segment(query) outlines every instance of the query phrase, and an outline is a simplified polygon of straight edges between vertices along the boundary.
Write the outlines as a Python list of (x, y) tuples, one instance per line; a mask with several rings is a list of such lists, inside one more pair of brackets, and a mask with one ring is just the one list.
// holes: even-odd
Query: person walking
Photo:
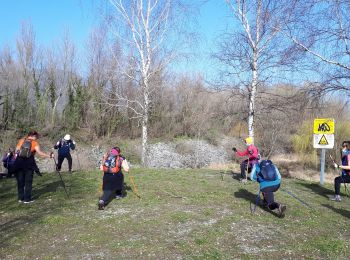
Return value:
[(30, 203), (34, 201), (32, 197), (32, 188), (33, 176), (34, 172), (40, 173), (34, 158), (35, 154), (47, 158), (52, 158), (53, 154), (48, 154), (41, 151), (38, 140), (39, 134), (35, 131), (30, 131), (27, 136), (20, 139), (17, 144), (15, 153), (16, 158), (14, 164), (14, 169), (16, 177), (17, 182), (18, 194), (18, 202)]
[(342, 152), (341, 165), (338, 165), (338, 164), (334, 162), (334, 167), (337, 169), (341, 169), (341, 175), (335, 178), (334, 181), (334, 185), (335, 193), (334, 197), (330, 198), (330, 199), (334, 201), (341, 202), (340, 189), (341, 183), (344, 183), (346, 186), (345, 182), (346, 183), (350, 183), (350, 141), (343, 141), (342, 146)]
[(7, 178), (11, 178), (14, 173), (14, 163), (16, 158), (15, 153), (13, 149), (9, 148), (7, 153), (3, 156), (2, 160), (4, 168), (7, 170), (7, 174), (6, 176)]
[(260, 195), (260, 191), (263, 195), (263, 202), (266, 207), (271, 210), (277, 209), (279, 217), (283, 217), (286, 210), (286, 206), (279, 203), (275, 202), (274, 197), (274, 193), (280, 188), (281, 180), (281, 176), (279, 171), (277, 167), (273, 164), (271, 160), (263, 160), (259, 163), (255, 163), (253, 167), (251, 173), (251, 180), (259, 182), (259, 197)]
[(247, 179), (247, 175), (251, 170), (254, 164), (258, 163), (259, 157), (259, 153), (258, 149), (253, 143), (253, 139), (252, 137), (248, 137), (244, 140), (247, 147), (246, 150), (242, 151), (237, 150), (234, 146), (232, 149), (238, 157), (248, 157), (248, 158), (242, 161), (240, 165), (241, 177), (241, 181), (246, 183)]
[(56, 168), (57, 171), (61, 171), (61, 167), (64, 160), (65, 159), (67, 159), (69, 172), (70, 174), (72, 171), (72, 157), (70, 153), (70, 150), (74, 150), (76, 146), (76, 144), (74, 140), (72, 140), (70, 135), (68, 134), (66, 134), (63, 138), (58, 141), (57, 142), (54, 146), (55, 147), (53, 148), (58, 150), (58, 159), (57, 163)]
[(124, 156), (121, 155), (121, 151), (119, 147), (113, 147), (110, 152), (104, 155), (100, 169), (104, 172), (102, 190), (103, 188), (103, 194), (98, 203), (98, 209), (103, 210), (108, 202), (115, 196), (116, 199), (121, 199), (123, 195), (124, 175), (122, 171), (129, 172), (129, 166), (127, 161)]

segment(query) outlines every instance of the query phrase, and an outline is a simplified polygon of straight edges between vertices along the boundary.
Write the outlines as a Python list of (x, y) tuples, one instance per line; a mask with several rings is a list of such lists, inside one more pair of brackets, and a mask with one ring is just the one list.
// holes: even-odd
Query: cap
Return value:
[(120, 154), (120, 148), (118, 147), (113, 147), (111, 150), (110, 154), (111, 152), (111, 154), (116, 156)]
[(68, 141), (71, 140), (71, 136), (68, 134), (67, 133), (64, 137), (64, 140)]
[(250, 145), (253, 144), (253, 137), (247, 137), (245, 140), (246, 144)]

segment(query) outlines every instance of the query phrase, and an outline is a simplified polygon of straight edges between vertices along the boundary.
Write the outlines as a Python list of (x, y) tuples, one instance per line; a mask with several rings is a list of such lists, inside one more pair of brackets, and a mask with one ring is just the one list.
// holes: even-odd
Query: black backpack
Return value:
[(260, 173), (257, 175), (262, 178), (264, 179), (262, 180), (269, 181), (273, 181), (277, 179), (278, 178), (275, 165), (273, 163), (271, 160), (262, 160), (260, 163)]
[(30, 158), (32, 155), (31, 149), (32, 143), (32, 141), (28, 139), (25, 139), (20, 148), (18, 156), (22, 158)]

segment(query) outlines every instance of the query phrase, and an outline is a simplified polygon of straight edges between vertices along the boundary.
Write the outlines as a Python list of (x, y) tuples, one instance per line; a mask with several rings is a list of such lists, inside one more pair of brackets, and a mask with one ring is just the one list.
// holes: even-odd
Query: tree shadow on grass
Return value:
[(241, 178), (241, 174), (236, 172), (231, 171), (232, 178), (239, 181)]
[(330, 195), (333, 195), (334, 193), (333, 191), (329, 189), (319, 185), (320, 184), (312, 183), (301, 183), (299, 184), (311, 190), (315, 193), (324, 197), (328, 199)]
[[(234, 195), (237, 199), (238, 198), (244, 199), (249, 202), (250, 206), (249, 210), (250, 210), (253, 214), (255, 210), (255, 205), (265, 211), (275, 216), (280, 218), (280, 216), (275, 212), (263, 206), (262, 201), (260, 198), (257, 204), (257, 201), (256, 203), (257, 195), (245, 189), (240, 189), (240, 190), (235, 192)], [(253, 208), (253, 212), (252, 211)]]
[(47, 193), (56, 192), (58, 187), (62, 187), (63, 189), (63, 185), (61, 181), (59, 180), (46, 184), (41, 184), (41, 186), (37, 187), (33, 187), (33, 191), (32, 192), (35, 199), (40, 197), (41, 196), (45, 195)]
[(345, 217), (350, 219), (350, 211), (345, 209), (336, 208), (333, 206), (326, 204), (320, 204), (323, 206), (334, 211), (335, 212)]

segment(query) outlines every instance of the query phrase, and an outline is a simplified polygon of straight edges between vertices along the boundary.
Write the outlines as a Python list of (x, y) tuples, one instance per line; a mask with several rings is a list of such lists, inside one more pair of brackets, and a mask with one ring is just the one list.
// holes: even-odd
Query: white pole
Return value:
[(320, 184), (322, 185), (324, 184), (324, 180), (325, 174), (324, 176), (325, 164), (325, 159), (326, 149), (321, 149), (321, 160), (320, 158), (321, 162), (320, 160), (321, 167), (320, 174)]

